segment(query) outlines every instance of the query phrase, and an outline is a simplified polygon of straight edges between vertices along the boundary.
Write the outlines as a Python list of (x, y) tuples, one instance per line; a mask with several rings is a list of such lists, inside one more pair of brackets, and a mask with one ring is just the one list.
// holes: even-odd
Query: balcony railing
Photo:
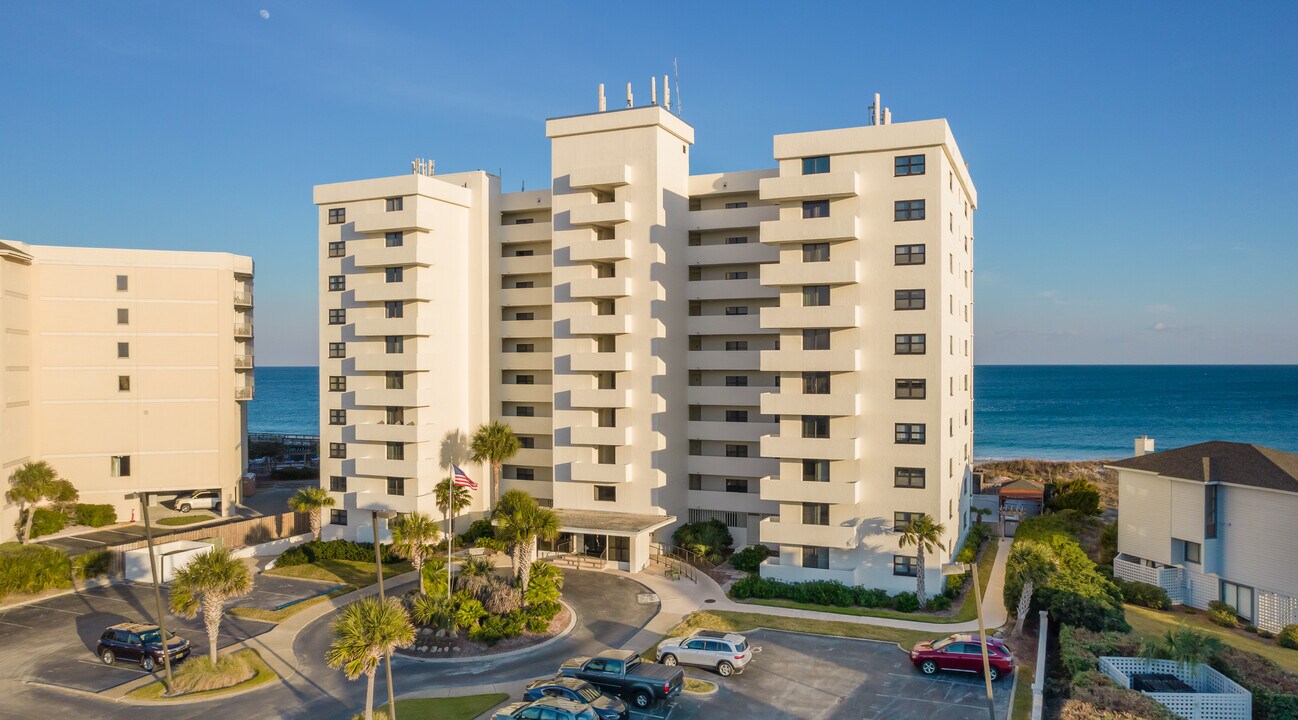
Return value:
[(246, 291), (234, 291), (233, 296), (234, 304), (237, 306), (250, 307), (253, 305), (253, 296), (252, 292)]
[(254, 386), (250, 384), (245, 386), (235, 388), (235, 399), (240, 401), (245, 400), (252, 400), (254, 395)]
[(234, 333), (235, 337), (240, 337), (249, 338), (253, 336), (253, 325), (250, 323), (236, 323), (234, 326)]
[(254, 359), (252, 355), (236, 355), (234, 358), (234, 365), (235, 369), (252, 369), (254, 366)]

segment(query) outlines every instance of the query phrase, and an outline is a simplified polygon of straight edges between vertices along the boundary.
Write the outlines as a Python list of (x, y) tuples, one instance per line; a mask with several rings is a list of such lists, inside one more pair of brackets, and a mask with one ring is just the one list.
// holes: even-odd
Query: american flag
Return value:
[(453, 479), (454, 485), (461, 487), (466, 487), (473, 490), (479, 489), (477, 485), (460, 467), (453, 465)]

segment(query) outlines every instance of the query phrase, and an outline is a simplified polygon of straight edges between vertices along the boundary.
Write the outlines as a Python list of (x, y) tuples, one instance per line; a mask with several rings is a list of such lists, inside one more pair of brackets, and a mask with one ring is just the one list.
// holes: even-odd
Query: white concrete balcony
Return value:
[(435, 259), (435, 249), (431, 242), (416, 242), (414, 238), (407, 238), (403, 245), (394, 247), (382, 247), (359, 250), (353, 254), (354, 261), (357, 267), (420, 266), (431, 266)]
[(236, 370), (250, 370), (254, 369), (254, 357), (251, 355), (234, 355), (234, 366)]
[(553, 403), (553, 386), (546, 384), (529, 384), (505, 383), (501, 386), (501, 402), (540, 403)]
[(691, 351), (687, 353), (687, 364), (689, 369), (708, 370), (759, 370), (759, 351), (723, 351)]
[(603, 484), (617, 484), (629, 482), (631, 477), (630, 466), (622, 464), (602, 464), (591, 462), (574, 462), (571, 466), (571, 476), (573, 481)]
[[(760, 569), (760, 577), (790, 582), (802, 582), (816, 580), (824, 580), (837, 581), (847, 585), (856, 585), (856, 575), (854, 570), (806, 568), (799, 565), (783, 565), (779, 563), (780, 557), (769, 557), (762, 562)], [(766, 543), (766, 536), (761, 536), (761, 542)]]
[(552, 366), (552, 358), (550, 352), (503, 352), (498, 355), (500, 370), (550, 370)]
[(686, 285), (686, 294), (688, 300), (723, 300), (773, 298), (779, 297), (779, 289), (772, 287), (766, 287), (761, 284), (755, 274), (746, 279), (727, 280), (723, 279), (715, 280), (689, 281)]
[(860, 183), (858, 175), (855, 171), (843, 171), (805, 175), (798, 175), (764, 178), (759, 181), (759, 193), (762, 200), (771, 201), (792, 201), (812, 199), (840, 198), (860, 195)]
[(626, 446), (631, 444), (631, 430), (630, 426), (616, 427), (607, 427), (573, 426), (571, 430), (570, 441), (571, 445), (592, 446)]
[(604, 278), (588, 278), (572, 280), (570, 284), (570, 296), (575, 299), (587, 298), (592, 299), (615, 298), (626, 297), (631, 294), (631, 282), (629, 277), (606, 277)]
[(631, 169), (624, 164), (580, 168), (569, 172), (569, 187), (575, 189), (595, 188), (600, 189), (617, 187), (629, 184), (631, 176)]
[(754, 231), (747, 234), (749, 242), (744, 243), (689, 246), (686, 253), (686, 260), (689, 265), (750, 264), (773, 263), (779, 261), (778, 249), (759, 242), (758, 233)]
[(814, 394), (803, 394), (795, 392), (762, 393), (760, 404), (761, 413), (765, 415), (807, 415), (854, 416), (860, 414), (860, 395), (852, 393)]
[(760, 280), (763, 285), (779, 286), (824, 285), (838, 285), (858, 283), (860, 277), (859, 262), (855, 260), (832, 260), (827, 262), (782, 262), (765, 265), (760, 268)]
[(527, 256), (509, 256), (498, 258), (498, 268), (501, 275), (516, 274), (543, 274), (550, 273), (552, 269), (552, 257), (549, 253)]
[[(426, 371), (433, 367), (436, 358), (431, 354), (410, 352), (389, 354), (382, 352), (354, 356), (354, 367), (356, 371), (364, 372), (411, 371)], [(377, 349), (381, 351), (383, 347), (376, 345)]]
[(778, 512), (778, 506), (762, 499), (758, 493), (754, 492), (745, 493), (718, 491), (690, 490), (688, 494), (689, 507), (724, 511), (769, 514)]
[(861, 483), (856, 480), (845, 482), (832, 481), (828, 482), (805, 481), (800, 479), (786, 480), (777, 475), (762, 478), (760, 486), (762, 499), (776, 502), (797, 503), (806, 502), (855, 505), (861, 501)]
[(776, 435), (762, 436), (760, 441), (761, 455), (770, 458), (808, 458), (834, 460), (859, 460), (858, 443), (857, 438), (807, 438)]
[(610, 239), (608, 240), (584, 240), (573, 242), (569, 247), (569, 254), (571, 262), (610, 261), (630, 258), (632, 254), (630, 241), (625, 239)]
[(857, 528), (853, 526), (816, 525), (782, 522), (776, 517), (762, 518), (759, 531), (761, 539), (764, 544), (820, 546), (841, 549), (852, 549), (858, 545)]
[(574, 408), (625, 408), (630, 407), (630, 392), (625, 389), (583, 389), (570, 390), (569, 400), (570, 406)]
[(235, 387), (234, 392), (236, 401), (246, 401), (254, 399), (254, 385), (248, 383), (247, 385)]
[(253, 306), (253, 293), (249, 291), (235, 290), (233, 293), (233, 303), (236, 308), (249, 308)]
[[(355, 458), (354, 463), (356, 475), (386, 477), (417, 477), (417, 471), (418, 461), (412, 456), (408, 455), (405, 460), (391, 460), (384, 458)], [(413, 453), (415, 448), (407, 448), (407, 453)]]
[(432, 327), (428, 327), (429, 322), (421, 323), (417, 322), (418, 318), (413, 314), (407, 317), (393, 318), (370, 318), (357, 320), (353, 325), (355, 334), (360, 337), (413, 336), (427, 336), (431, 334)]
[(761, 351), (760, 369), (765, 372), (807, 371), (852, 372), (860, 369), (859, 352), (855, 350), (824, 350), (806, 351), (798, 349), (783, 349), (777, 350), (767, 350)]
[(632, 367), (631, 352), (585, 352), (583, 353), (573, 353), (570, 357), (570, 369), (575, 372), (623, 372), (630, 371)]
[(233, 326), (233, 335), (237, 338), (249, 338), (253, 337), (253, 325), (249, 322), (245, 322), (243, 323), (235, 323)]
[(760, 327), (767, 329), (837, 328), (859, 327), (860, 322), (860, 306), (848, 304), (834, 305), (806, 307), (801, 305), (765, 307), (761, 309)]
[(544, 306), (552, 304), (553, 296), (553, 289), (547, 286), (527, 288), (501, 288), (500, 293), (500, 303), (502, 307)]
[(501, 421), (510, 426), (516, 434), (525, 435), (550, 435), (553, 431), (553, 418), (548, 416), (536, 417), (524, 417), (512, 416), (501, 418)]
[(409, 273), (402, 282), (378, 282), (361, 285), (354, 290), (355, 301), (362, 302), (410, 301), (430, 301), (433, 297), (434, 287), (430, 277), (422, 278), (422, 282), (413, 277), (417, 273)]
[(569, 333), (575, 336), (596, 335), (619, 335), (631, 333), (632, 320), (631, 316), (623, 314), (613, 315), (579, 316), (571, 319), (569, 327)]
[(506, 244), (515, 243), (529, 243), (545, 241), (551, 239), (552, 229), (552, 224), (547, 221), (521, 224), (500, 225), (497, 229), (501, 242)]
[[(358, 441), (371, 442), (400, 442), (407, 443), (430, 442), (434, 440), (432, 426), (412, 424), (402, 424), (370, 423), (358, 424), (354, 426), (355, 437)], [(407, 451), (414, 450), (408, 447)]]
[(512, 465), (534, 467), (543, 467), (547, 468), (552, 467), (552, 450), (547, 448), (522, 448), (508, 463)]
[(760, 325), (760, 317), (756, 307), (748, 315), (713, 315), (691, 316), (687, 318), (687, 330), (690, 335), (724, 335), (765, 334)]
[(711, 405), (757, 407), (760, 403), (759, 395), (763, 392), (769, 392), (779, 389), (765, 386), (689, 386), (687, 392), (687, 400), (689, 405)]
[(860, 239), (860, 224), (857, 216), (849, 213), (822, 218), (796, 218), (764, 222), (761, 226), (760, 242), (770, 244), (821, 242)]
[(711, 440), (729, 442), (743, 442), (754, 443), (759, 442), (762, 436), (779, 432), (779, 423), (745, 422), (702, 421), (689, 421), (687, 425), (688, 437), (692, 439)]
[(426, 388), (408, 388), (401, 389), (362, 389), (354, 391), (354, 401), (357, 406), (366, 407), (400, 407), (405, 408), (430, 406), (434, 398), (433, 390)]
[(762, 477), (773, 474), (778, 471), (779, 459), (759, 457), (730, 457), (714, 455), (690, 455), (687, 459), (687, 472), (692, 473), (736, 477)]
[(690, 211), (686, 220), (690, 231), (708, 231), (759, 227), (762, 222), (778, 219), (780, 208), (776, 205), (755, 205), (744, 208), (703, 210)]
[(499, 326), (501, 338), (541, 338), (548, 339), (553, 337), (553, 321), (548, 319), (541, 320), (503, 320)]
[(356, 218), (354, 222), (354, 230), (359, 233), (375, 233), (401, 230), (426, 231), (433, 229), (434, 207), (428, 202), (412, 202), (409, 207), (399, 211), (370, 213)]
[(569, 223), (574, 226), (598, 226), (611, 227), (618, 224), (628, 222), (631, 218), (631, 212), (629, 203), (621, 201), (574, 206), (569, 213)]

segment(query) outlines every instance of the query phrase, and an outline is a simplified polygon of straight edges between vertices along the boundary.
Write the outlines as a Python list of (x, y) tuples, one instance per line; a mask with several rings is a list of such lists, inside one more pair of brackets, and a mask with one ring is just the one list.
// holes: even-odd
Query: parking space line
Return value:
[(78, 663), (91, 665), (97, 667), (108, 668), (127, 671), (142, 675), (147, 673), (140, 668), (133, 668), (125, 665), (117, 664), (108, 665), (101, 662), (78, 659)]
[(27, 629), (35, 629), (31, 626), (11, 622), (3, 620), (0, 620), (0, 624), (4, 624)]
[(76, 615), (88, 614), (85, 612), (79, 612), (37, 604), (31, 604), (25, 607), (34, 608), (44, 610), (48, 610), (66, 613)]
[(981, 703), (962, 703), (938, 700), (934, 700), (919, 698), (909, 695), (891, 695), (875, 693), (876, 697), (886, 698), (896, 700), (901, 700), (911, 702), (923, 702), (941, 705), (964, 708), (973, 708), (982, 707)]

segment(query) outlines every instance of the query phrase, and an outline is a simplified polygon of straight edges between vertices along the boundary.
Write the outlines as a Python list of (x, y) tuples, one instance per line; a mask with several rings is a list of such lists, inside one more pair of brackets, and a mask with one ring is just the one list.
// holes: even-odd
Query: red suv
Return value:
[[(983, 673), (983, 666), (979, 634), (955, 634), (932, 642), (922, 642), (915, 645), (910, 652), (910, 658), (914, 666), (929, 676), (943, 670)], [(990, 674), (993, 681), (1004, 675), (1013, 673), (1014, 661), (1011, 652), (1002, 640), (988, 637), (986, 641)]]

